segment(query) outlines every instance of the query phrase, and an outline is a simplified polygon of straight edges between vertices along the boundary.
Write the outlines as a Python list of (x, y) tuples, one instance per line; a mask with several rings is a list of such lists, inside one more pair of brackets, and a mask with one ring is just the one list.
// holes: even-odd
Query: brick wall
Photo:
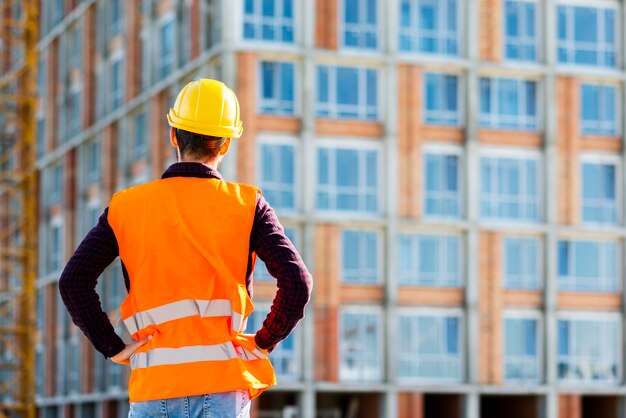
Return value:
[(338, 2), (335, 0), (317, 0), (316, 3), (316, 46), (320, 48), (335, 50), (338, 48), (338, 41), (337, 24), (334, 23), (338, 21)]
[(503, 346), (502, 342), (503, 338), (502, 312), (503, 296), (500, 276), (501, 266), (501, 238), (499, 233), (493, 232), (482, 232), (480, 236), (479, 281), (479, 313), (480, 317), (479, 356), (479, 381), (484, 384), (501, 384), (503, 376)]
[(479, 52), (481, 60), (499, 62), (502, 60), (502, 56), (503, 42), (502, 38), (503, 30), (503, 0), (480, 0), (480, 13), (479, 36)]
[(424, 417), (423, 394), (419, 393), (399, 393), (398, 396), (398, 418), (427, 418), (429, 417)]
[(563, 224), (576, 225), (579, 221), (580, 177), (578, 156), (580, 148), (579, 125), (579, 118), (580, 114), (579, 107), (579, 80), (574, 77), (558, 77), (556, 82), (557, 114), (557, 139), (559, 156), (558, 165), (558, 221)]
[(258, 64), (256, 54), (247, 52), (241, 52), (237, 54), (237, 73), (236, 92), (240, 106), (240, 111), (244, 129), (242, 138), (235, 139), (237, 148), (237, 181), (245, 183), (255, 183), (256, 175), (256, 143), (255, 139), (257, 134), (256, 89), (257, 83), (256, 76), (257, 72), (256, 69)]

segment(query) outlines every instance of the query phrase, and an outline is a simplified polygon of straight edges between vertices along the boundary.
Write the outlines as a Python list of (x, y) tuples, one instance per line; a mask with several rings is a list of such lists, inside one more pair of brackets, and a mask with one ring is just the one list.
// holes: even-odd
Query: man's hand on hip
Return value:
[(129, 358), (136, 350), (151, 340), (153, 336), (149, 335), (138, 341), (135, 341), (126, 345), (126, 347), (119, 353), (111, 358), (112, 361), (119, 364), (130, 364)]

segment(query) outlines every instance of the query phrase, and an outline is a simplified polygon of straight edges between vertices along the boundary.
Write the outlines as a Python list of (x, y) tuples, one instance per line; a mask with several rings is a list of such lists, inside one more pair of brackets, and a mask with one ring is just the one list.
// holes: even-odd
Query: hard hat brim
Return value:
[(236, 127), (230, 128), (221, 126), (217, 126), (199, 123), (191, 120), (181, 118), (175, 115), (172, 108), (166, 116), (170, 126), (176, 128), (203, 135), (226, 138), (240, 138), (243, 131), (243, 125), (240, 120), (239, 123)]

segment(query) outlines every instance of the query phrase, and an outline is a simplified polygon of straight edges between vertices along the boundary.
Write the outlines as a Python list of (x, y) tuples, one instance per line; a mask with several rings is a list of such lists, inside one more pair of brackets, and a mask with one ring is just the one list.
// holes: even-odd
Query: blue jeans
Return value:
[(247, 390), (200, 395), (140, 402), (130, 402), (129, 418), (155, 418), (159, 417), (164, 418), (249, 418), (251, 401)]

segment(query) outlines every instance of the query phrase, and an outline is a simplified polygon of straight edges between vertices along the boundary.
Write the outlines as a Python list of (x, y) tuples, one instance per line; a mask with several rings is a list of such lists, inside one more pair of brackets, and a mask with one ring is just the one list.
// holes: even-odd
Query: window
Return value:
[(363, 68), (318, 66), (317, 71), (317, 116), (331, 118), (373, 120), (378, 119), (378, 102), (377, 98), (378, 80), (377, 70)]
[(351, 48), (370, 49), (377, 49), (377, 0), (343, 0), (342, 4), (343, 22), (342, 34), (343, 36), (343, 46)]
[(204, 32), (205, 40), (205, 49), (208, 49), (217, 44), (221, 38), (220, 34), (221, 30), (221, 18), (220, 14), (221, 12), (220, 7), (221, 1), (217, 0), (206, 0), (205, 7)]
[(400, 42), (399, 47), (401, 51), (411, 51), (447, 55), (459, 55), (459, 13), (457, 0), (400, 0)]
[(459, 183), (460, 179), (459, 160), (459, 155), (440, 153), (435, 153), (427, 152), (425, 156), (424, 175), (425, 181), (424, 204), (424, 211), (426, 216), (453, 218), (458, 218), (461, 213), (460, 207), (461, 203), (460, 200), (461, 196)]
[(243, 34), (245, 39), (250, 40), (257, 40), (275, 42), (290, 43), (294, 43), (294, 31), (293, 0), (244, 0)]
[(69, 106), (67, 115), (69, 124), (68, 129), (69, 136), (73, 136), (78, 134), (81, 130), (81, 95), (81, 91), (80, 87), (72, 87), (69, 94), (68, 101)]
[(259, 112), (267, 114), (292, 115), (295, 113), (295, 87), (294, 74), (295, 64), (288, 62), (274, 62), (262, 61), (260, 64), (261, 78), (260, 89)]
[[(81, 374), (81, 353), (82, 355), (80, 335), (74, 331), (72, 335), (66, 343), (66, 368), (67, 389), (69, 393), (76, 393), (80, 392)], [(64, 307), (60, 308), (64, 310)]]
[(540, 360), (539, 353), (540, 347), (539, 340), (538, 321), (536, 318), (514, 317), (507, 317), (504, 321), (504, 374), (505, 380), (514, 381), (537, 381), (541, 379), (540, 370)]
[(448, 125), (455, 126), (460, 124), (459, 97), (459, 87), (458, 76), (454, 75), (437, 73), (427, 73), (425, 76), (425, 98), (424, 123), (435, 125)]
[(558, 320), (558, 376), (561, 381), (576, 383), (591, 383), (598, 382), (619, 384), (621, 377), (621, 321), (617, 315), (604, 316), (587, 314), (585, 318), (579, 317), (565, 318)]
[(73, 29), (72, 35), (72, 43), (71, 62), (71, 66), (76, 69), (80, 69), (82, 64), (82, 33), (81, 28), (78, 26)]
[(110, 111), (114, 112), (118, 108), (123, 104), (124, 100), (124, 84), (123, 61), (123, 57), (121, 56), (112, 60), (111, 65), (111, 107)]
[[(269, 273), (265, 264), (261, 259), (257, 257), (255, 266), (254, 271), (254, 280), (269, 281), (275, 280)], [(285, 227), (284, 230), (285, 234), (289, 240), (293, 243), (294, 247), (298, 248), (298, 237), (297, 230), (292, 227)]]
[(49, 203), (50, 206), (61, 203), (63, 196), (63, 165), (59, 164), (52, 168), (51, 169), (52, 173), (50, 178)]
[(161, 51), (159, 62), (159, 79), (164, 79), (174, 70), (176, 63), (176, 59), (174, 45), (174, 28), (175, 20), (173, 16), (162, 22), (160, 29), (160, 43)]
[(609, 163), (589, 163), (582, 163), (582, 219), (585, 223), (608, 224), (617, 224), (617, 186), (616, 165)]
[(261, 143), (260, 148), (261, 161), (260, 168), (260, 186), (267, 201), (276, 209), (296, 210), (296, 180), (295, 155), (296, 153), (295, 146), (291, 144)]
[(398, 281), (400, 285), (424, 286), (433, 287), (460, 287), (462, 283), (461, 271), (462, 259), (460, 236), (456, 235), (433, 235), (404, 233), (399, 235), (398, 270)]
[(109, 7), (109, 19), (108, 36), (111, 37), (115, 36), (121, 30), (122, 26), (121, 12), (122, 5), (120, 0), (110, 0), (108, 5)]
[(618, 128), (617, 111), (618, 107), (617, 90), (615, 86), (602, 85), (582, 84), (581, 87), (580, 107), (581, 111), (581, 130), (582, 134), (593, 135), (603, 135), (614, 136), (618, 134)]
[(62, 232), (63, 224), (59, 221), (53, 221), (48, 228), (48, 266), (47, 273), (53, 273), (58, 272), (63, 266), (63, 230)]
[(524, 61), (537, 61), (537, 5), (535, 0), (507, 0), (505, 4), (505, 56), (507, 60)]
[(147, 145), (147, 136), (146, 113), (142, 112), (135, 117), (134, 122), (134, 144), (132, 152), (133, 158), (136, 161), (141, 160), (146, 158), (148, 150)]
[(87, 147), (87, 178), (89, 183), (99, 183), (101, 178), (101, 143), (98, 141), (90, 143)]
[(520, 290), (531, 289), (538, 289), (540, 286), (540, 267), (539, 263), (541, 259), (540, 248), (540, 242), (538, 238), (518, 237), (504, 237), (504, 259), (503, 263), (504, 269), (504, 287), (507, 289), (516, 289)]
[(531, 131), (538, 129), (537, 103), (537, 82), (528, 80), (497, 78), (480, 78), (480, 127)]
[(349, 230), (342, 230), (341, 235), (341, 243), (342, 247), (341, 260), (341, 282), (351, 284), (374, 283), (380, 282), (380, 260), (381, 250), (379, 242), (379, 233), (371, 231)]
[(398, 315), (398, 378), (405, 380), (417, 379), (430, 380), (461, 381), (463, 377), (463, 365), (461, 349), (462, 345), (461, 328), (461, 313), (439, 312), (404, 311)]
[[(300, 366), (298, 328), (286, 338), (283, 340), (269, 356), (277, 377), (280, 382), (285, 381), (295, 381), (299, 379), (300, 375)], [(263, 322), (269, 311), (266, 307), (257, 307), (248, 318), (247, 322), (246, 333), (251, 334), (255, 334), (261, 327)]]
[(378, 151), (373, 149), (360, 149), (319, 147), (317, 155), (317, 181), (316, 206), (318, 210), (350, 212), (375, 213), (379, 212), (378, 195)]
[(557, 49), (558, 61), (562, 63), (597, 66), (616, 67), (616, 36), (617, 32), (616, 21), (616, 10), (611, 8), (600, 8), (560, 5), (557, 9), (557, 28), (558, 32)]
[(558, 242), (558, 286), (560, 290), (614, 292), (619, 291), (618, 271), (619, 267), (618, 246), (617, 242), (584, 240), (568, 241), (563, 240)]
[(340, 380), (363, 381), (380, 381), (382, 377), (383, 360), (381, 315), (379, 311), (351, 309), (342, 311), (340, 315), (340, 333), (339, 337), (340, 359), (339, 376)]
[(539, 221), (539, 205), (540, 199), (538, 177), (538, 161), (534, 159), (520, 159), (505, 157), (483, 157), (480, 164), (481, 170), (481, 185), (480, 212), (482, 217), (487, 218), (527, 221)]

